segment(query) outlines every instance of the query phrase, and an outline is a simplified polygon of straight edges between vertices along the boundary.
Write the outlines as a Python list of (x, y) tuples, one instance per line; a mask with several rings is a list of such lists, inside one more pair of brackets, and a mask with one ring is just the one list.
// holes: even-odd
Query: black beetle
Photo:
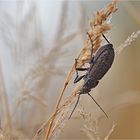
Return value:
[[(108, 43), (100, 48), (95, 55), (92, 56), (93, 50), (93, 44), (90, 36), (89, 33), (87, 33), (92, 45), (91, 56), (89, 63), (91, 65), (87, 68), (76, 68), (76, 66), (77, 60), (75, 59), (76, 78), (75, 77), (74, 83), (76, 83), (82, 79), (84, 80), (84, 84), (83, 85), (78, 93), (79, 95), (73, 110), (72, 111), (69, 118), (70, 119), (75, 109), (78, 104), (80, 97), (81, 94), (88, 94), (94, 101), (102, 111), (103, 111), (107, 118), (108, 118), (107, 114), (105, 112), (102, 108), (90, 94), (91, 89), (96, 87), (97, 86), (99, 82), (102, 78), (107, 72), (110, 68), (114, 60), (115, 53), (114, 52), (113, 46), (107, 39), (103, 34), (103, 36)], [(86, 74), (79, 77), (78, 72), (79, 71), (87, 71)]]

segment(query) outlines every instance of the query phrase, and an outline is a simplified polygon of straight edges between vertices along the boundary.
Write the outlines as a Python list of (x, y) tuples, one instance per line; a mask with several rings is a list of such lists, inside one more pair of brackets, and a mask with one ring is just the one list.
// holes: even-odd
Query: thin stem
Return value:
[(55, 110), (52, 116), (53, 116), (50, 123), (49, 124), (46, 135), (46, 140), (48, 140), (49, 136), (52, 126), (54, 120), (56, 116), (60, 103), (64, 94), (64, 92), (68, 84), (70, 79), (71, 79), (72, 73), (74, 72), (75, 66), (74, 64), (70, 71), (64, 83), (64, 85), (61, 92), (57, 102), (56, 105)]

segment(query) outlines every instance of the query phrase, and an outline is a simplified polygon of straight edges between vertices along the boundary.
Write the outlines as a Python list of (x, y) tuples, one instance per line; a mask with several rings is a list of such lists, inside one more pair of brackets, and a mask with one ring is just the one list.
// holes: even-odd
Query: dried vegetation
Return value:
[[(15, 22), (14, 22), (8, 18), (4, 18), (10, 15), (3, 15), (3, 22), (1, 22), (0, 28), (1, 37), (3, 40), (6, 47), (12, 52), (11, 55), (14, 60), (14, 65), (16, 65), (15, 72), (17, 72), (15, 77), (15, 81), (16, 88), (9, 94), (13, 94), (17, 95), (12, 102), (12, 107), (10, 108), (11, 103), (8, 102), (8, 97), (2, 70), (2, 64), (0, 67), (0, 72), (1, 76), (0, 83), (1, 83), (0, 90), (2, 116), (1, 120), (0, 137), (1, 140), (15, 138), (24, 138), (28, 135), (30, 136), (34, 133), (37, 128), (39, 128), (35, 134), (34, 139), (39, 138), (41, 133), (44, 133), (45, 140), (52, 139), (56, 139), (63, 130), (68, 120), (71, 110), (71, 108), (76, 99), (76, 94), (82, 86), (82, 82), (79, 83), (74, 89), (69, 96), (62, 100), (64, 93), (70, 82), (72, 78), (75, 71), (75, 63), (69, 71), (57, 101), (54, 111), (50, 117), (45, 121), (40, 128), (41, 120), (45, 120), (47, 116), (49, 106), (46, 100), (48, 98), (48, 94), (47, 94), (51, 80), (53, 76), (59, 75), (63, 76), (65, 72), (61, 68), (56, 66), (56, 62), (55, 61), (60, 59), (65, 53), (63, 47), (70, 42), (81, 33), (87, 31), (83, 28), (82, 21), (82, 17), (81, 15), (81, 20), (79, 23), (79, 30), (64, 37), (63, 36), (66, 30), (65, 20), (68, 3), (65, 1), (63, 3), (61, 16), (58, 25), (58, 29), (53, 40), (58, 43), (53, 45), (48, 53), (46, 53), (45, 44), (43, 37), (43, 32), (40, 26), (39, 20), (36, 13), (36, 7), (34, 6), (29, 10), (22, 23), (17, 27)], [(90, 29), (88, 32), (90, 35), (94, 44), (93, 53), (102, 45), (102, 34), (106, 34), (111, 29), (111, 25), (108, 21), (111, 15), (117, 10), (116, 3), (118, 2), (114, 1), (109, 4), (105, 10), (100, 10), (95, 13), (94, 18), (90, 20)], [(86, 134), (88, 138), (93, 139), (102, 139), (107, 140), (113, 131), (116, 125), (115, 123), (112, 123), (112, 127), (107, 133), (107, 134), (103, 139), (98, 131), (98, 125), (100, 118), (95, 118), (89, 113), (85, 111), (81, 105), (79, 111), (79, 116), (84, 120), (84, 124), (82, 130)], [(91, 43), (88, 37), (87, 37), (83, 47), (77, 57), (78, 60), (77, 67), (82, 67), (88, 60), (90, 56), (91, 50)], [(139, 30), (128, 37), (124, 43), (119, 46), (116, 50), (116, 55), (120, 54), (123, 49), (131, 45), (131, 44), (140, 34)], [(16, 39), (12, 40), (10, 32), (6, 29), (2, 29), (3, 25), (2, 23), (6, 24), (7, 28), (10, 28), (14, 34)], [(28, 107), (32, 110), (25, 120), (19, 119), (20, 117), (28, 112)], [(29, 33), (30, 29), (35, 30), (33, 38), (30, 37), (33, 33)], [(38, 115), (34, 121), (31, 120), (30, 116), (35, 116)], [(31, 57), (35, 57), (34, 61), (29, 61)], [(26, 43), (22, 45), (21, 41), (22, 42), (26, 41), (31, 43)], [(81, 10), (82, 15), (84, 16), (84, 10)], [(38, 108), (36, 113), (33, 108)], [(30, 26), (35, 22), (34, 26)], [(26, 49), (23, 45), (27, 45)]]

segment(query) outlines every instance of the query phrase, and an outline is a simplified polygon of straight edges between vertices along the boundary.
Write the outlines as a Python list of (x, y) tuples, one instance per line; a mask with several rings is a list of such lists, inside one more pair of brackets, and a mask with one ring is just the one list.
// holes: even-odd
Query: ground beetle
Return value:
[[(92, 88), (95, 88), (98, 84), (99, 82), (102, 78), (107, 72), (110, 68), (114, 60), (114, 55), (115, 55), (114, 51), (113, 46), (107, 39), (104, 35), (104, 34), (102, 35), (104, 38), (108, 43), (100, 48), (95, 55), (96, 56), (92, 55), (93, 53), (93, 45), (92, 40), (88, 32), (87, 34), (90, 40), (92, 45), (91, 52), (91, 57), (89, 63), (90, 66), (87, 68), (76, 68), (76, 65), (77, 61), (75, 58), (76, 79), (75, 77), (74, 83), (76, 83), (82, 79), (84, 80), (84, 83), (80, 90), (77, 94), (78, 94), (78, 98), (74, 107), (70, 115), (69, 119), (70, 119), (74, 111), (78, 104), (80, 97), (81, 94), (88, 94), (94, 101), (103, 112), (106, 116), (108, 118), (107, 114), (105, 112), (102, 108), (97, 102), (91, 95), (89, 92), (90, 92)], [(85, 75), (80, 76), (78, 75), (78, 71), (87, 71)]]

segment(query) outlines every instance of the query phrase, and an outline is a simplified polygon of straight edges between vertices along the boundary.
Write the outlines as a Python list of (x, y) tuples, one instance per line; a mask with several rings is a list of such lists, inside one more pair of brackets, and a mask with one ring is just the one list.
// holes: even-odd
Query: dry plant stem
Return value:
[(60, 108), (59, 106), (59, 117), (56, 118), (55, 123), (51, 131), (51, 135), (54, 136), (55, 134), (56, 131), (57, 133), (57, 129), (62, 129), (63, 126), (64, 128), (64, 125), (61, 126), (61, 124), (64, 124), (64, 121), (67, 120), (68, 116), (69, 118), (69, 109), (71, 108), (69, 108), (74, 101), (75, 97), (75, 95), (79, 90), (81, 87), (79, 86), (77, 86), (74, 90), (71, 95), (66, 98), (64, 104), (63, 102), (63, 106), (62, 104)]
[(110, 136), (114, 130), (114, 128), (117, 126), (115, 125), (117, 124), (113, 123), (112, 127), (105, 138), (104, 139), (104, 140), (108, 140)]
[[(61, 91), (61, 93), (59, 97), (56, 105), (55, 110), (53, 114), (52, 116), (51, 114), (51, 116), (47, 122), (50, 121), (47, 132), (46, 136), (46, 140), (49, 138), (49, 133), (50, 133), (53, 122), (53, 120), (54, 120), (57, 113), (58, 112), (60, 103), (64, 94), (66, 88), (69, 82), (70, 81), (75, 70), (75, 63), (70, 70), (66, 79), (64, 83), (64, 85)], [(82, 51), (84, 48), (84, 46), (81, 51), (82, 53)], [(78, 58), (80, 56), (79, 54)], [(74, 91), (73, 93), (75, 93)]]
[[(79, 35), (84, 31), (79, 31), (76, 33), (72, 33), (72, 34), (67, 36), (67, 37), (64, 38), (64, 41), (60, 41), (60, 44), (58, 44), (54, 47), (55, 48), (51, 50), (52, 53), (57, 51), (55, 50), (58, 46), (60, 49), (60, 46), (63, 46), (74, 38), (75, 38), (75, 36)], [(43, 130), (45, 130), (43, 129), (47, 126), (48, 122), (50, 122), (53, 116), (57, 114), (52, 114), (46, 122), (44, 123), (43, 124), (37, 131), (34, 136), (34, 138)], [(48, 61), (50, 57), (51, 59), (53, 58), (49, 56), (53, 54), (49, 53), (51, 54), (48, 56), (47, 55), (47, 59)], [(58, 109), (60, 110), (63, 106), (63, 105)], [(56, 61), (56, 57), (54, 57), (55, 59)]]
[[(100, 10), (102, 11), (97, 11), (96, 16), (95, 14), (95, 19), (90, 22), (91, 29), (92, 29), (89, 33), (94, 44), (93, 53), (100, 47), (101, 41), (100, 37), (101, 39), (102, 34), (106, 33), (106, 32), (111, 29), (110, 24), (104, 23), (110, 14), (114, 13), (117, 9), (116, 7), (116, 3), (115, 1), (111, 3), (108, 6), (106, 11)], [(57, 114), (57, 112), (59, 108), (60, 103), (64, 94), (64, 92), (69, 82), (70, 81), (75, 70), (75, 65), (73, 65), (64, 83), (64, 85), (62, 89), (56, 105), (54, 112), (50, 121), (48, 127), (46, 134), (46, 140), (48, 140), (52, 132), (51, 131), (53, 124), (55, 118)], [(86, 42), (86, 43), (82, 49), (79, 55), (78, 56), (78, 67), (80, 67), (85, 64), (90, 57), (90, 53), (89, 49), (90, 43), (88, 38)], [(75, 93), (76, 95), (76, 92), (72, 92)], [(57, 124), (56, 126), (58, 126)]]
[[(62, 106), (61, 104), (61, 108), (60, 106), (57, 112), (57, 114), (52, 114), (46, 122), (42, 124), (42, 126), (38, 129), (33, 138), (34, 140), (37, 136), (38, 135), (44, 130), (46, 129), (44, 128), (46, 128), (48, 124), (54, 116), (55, 115), (59, 114), (62, 108), (63, 110), (63, 107), (66, 107), (69, 103), (71, 99), (71, 98), (75, 97), (75, 91), (71, 96), (67, 97), (64, 103), (63, 104)], [(55, 130), (54, 128), (53, 132)]]
[(71, 78), (73, 71), (74, 73), (74, 67), (75, 69), (74, 64), (70, 71), (67, 77), (65, 82), (64, 83), (64, 87), (63, 87), (60, 95), (57, 102), (54, 113), (53, 113), (51, 121), (49, 124), (46, 137), (46, 140), (50, 137), (49, 136), (53, 122), (53, 120), (54, 120), (56, 115), (61, 101), (65, 90)]
[[(50, 133), (53, 122), (53, 120), (54, 120), (57, 113), (58, 112), (60, 103), (64, 94), (64, 92), (68, 84), (71, 79), (75, 69), (75, 63), (70, 70), (66, 79), (64, 83), (64, 85), (61, 91), (61, 93), (59, 97), (56, 105), (55, 110), (53, 114), (53, 116), (52, 114), (48, 121), (50, 121), (47, 132), (46, 136), (46, 140), (49, 138), (49, 133)], [(73, 94), (74, 96), (75, 91)], [(82, 51), (84, 49), (83, 47)]]
[(122, 50), (123, 50), (127, 47), (128, 47), (132, 44), (133, 40), (134, 42), (139, 35), (140, 37), (140, 30), (136, 31), (138, 32), (134, 32), (129, 36), (128, 37), (123, 44), (120, 45), (115, 51), (116, 55), (120, 54)]

